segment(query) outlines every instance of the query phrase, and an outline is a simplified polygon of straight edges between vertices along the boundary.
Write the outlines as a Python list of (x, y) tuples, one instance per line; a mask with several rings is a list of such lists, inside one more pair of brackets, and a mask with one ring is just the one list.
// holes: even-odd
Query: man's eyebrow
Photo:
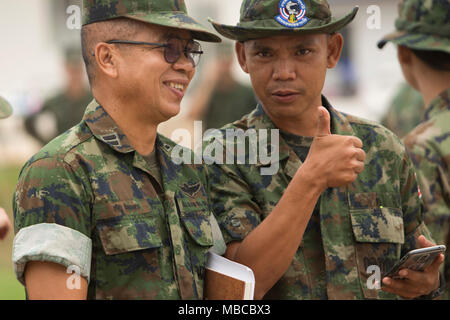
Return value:
[(272, 48), (268, 45), (260, 43), (254, 42), (253, 42), (250, 47), (251, 50), (263, 50), (267, 51), (268, 50), (272, 50)]

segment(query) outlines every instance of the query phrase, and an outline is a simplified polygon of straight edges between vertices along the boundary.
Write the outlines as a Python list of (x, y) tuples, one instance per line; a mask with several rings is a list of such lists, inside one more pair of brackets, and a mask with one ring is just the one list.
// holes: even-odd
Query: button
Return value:
[(234, 227), (238, 227), (242, 224), (241, 223), (238, 219), (232, 219), (231, 221), (231, 225)]

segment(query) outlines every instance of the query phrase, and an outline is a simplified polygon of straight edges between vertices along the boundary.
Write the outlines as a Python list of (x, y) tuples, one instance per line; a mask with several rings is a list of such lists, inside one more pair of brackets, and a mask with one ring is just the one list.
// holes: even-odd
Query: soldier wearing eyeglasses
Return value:
[[(88, 106), (82, 122), (51, 142), (27, 162), (21, 172), (15, 194), (14, 209), (16, 234), (13, 253), (14, 266), (17, 277), (25, 286), (29, 298), (54, 299), (203, 299), (203, 276), (207, 253), (213, 245), (220, 246), (220, 230), (216, 242), (212, 231), (214, 224), (207, 195), (208, 186), (203, 165), (177, 165), (170, 159), (175, 143), (157, 133), (157, 126), (180, 112), (180, 103), (193, 76), (202, 51), (199, 43), (193, 39), (220, 43), (220, 39), (188, 16), (184, 1), (164, 0), (149, 0), (89, 1), (85, 0), (82, 36), (83, 55), (94, 99)], [(74, 278), (78, 273), (81, 278), (77, 289)]]

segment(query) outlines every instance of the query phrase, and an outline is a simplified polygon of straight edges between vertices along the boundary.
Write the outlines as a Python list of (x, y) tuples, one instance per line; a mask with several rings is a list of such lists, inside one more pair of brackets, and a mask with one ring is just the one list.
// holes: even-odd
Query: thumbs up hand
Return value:
[(362, 148), (363, 144), (359, 138), (352, 136), (331, 135), (330, 126), (330, 114), (326, 108), (321, 106), (317, 109), (319, 114), (316, 134), (307, 157), (301, 168), (298, 171), (304, 176), (308, 176), (314, 184), (318, 184), (319, 188), (323, 191), (329, 187), (336, 187), (345, 186), (350, 184), (357, 179), (358, 174), (364, 170), (364, 162), (366, 155)]

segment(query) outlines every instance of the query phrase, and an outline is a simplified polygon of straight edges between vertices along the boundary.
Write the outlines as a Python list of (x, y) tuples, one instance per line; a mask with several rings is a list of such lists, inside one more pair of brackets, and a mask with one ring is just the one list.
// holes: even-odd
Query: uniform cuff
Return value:
[[(80, 232), (70, 228), (56, 224), (42, 223), (23, 228), (17, 234), (14, 239), (13, 250), (13, 260), (14, 270), (18, 281), (25, 285), (24, 273), (27, 262), (34, 261), (53, 262), (64, 266), (73, 270), (79, 270), (80, 275), (90, 280), (90, 273), (92, 246), (92, 240)], [(79, 267), (77, 269), (73, 269), (73, 266)]]

